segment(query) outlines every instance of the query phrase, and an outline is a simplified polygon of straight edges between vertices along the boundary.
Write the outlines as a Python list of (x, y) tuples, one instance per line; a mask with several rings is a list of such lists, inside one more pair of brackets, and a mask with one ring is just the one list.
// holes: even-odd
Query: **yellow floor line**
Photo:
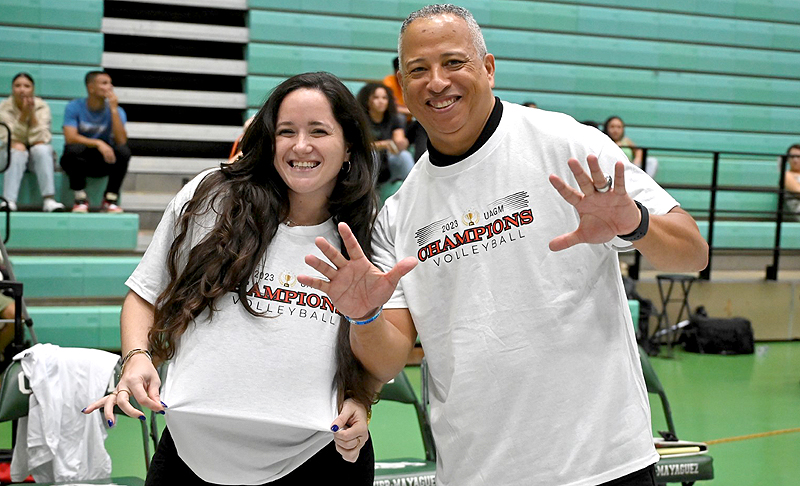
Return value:
[(796, 428), (793, 428), (746, 435), (727, 438), (717, 439), (706, 441), (706, 444), (711, 445), (731, 442), (747, 440), (756, 438), (760, 438), (783, 434), (800, 432), (800, 427)]

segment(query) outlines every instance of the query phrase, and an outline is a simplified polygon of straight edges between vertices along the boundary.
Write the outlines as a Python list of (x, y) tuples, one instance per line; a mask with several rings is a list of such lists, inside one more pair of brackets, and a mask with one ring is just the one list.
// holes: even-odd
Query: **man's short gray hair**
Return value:
[(480, 60), (483, 60), (487, 53), (485, 41), (480, 28), (470, 11), (462, 7), (450, 4), (437, 4), (427, 6), (412, 13), (406, 18), (401, 27), (398, 42), (398, 56), (400, 60), (400, 68), (401, 72), (406, 72), (403, 64), (402, 43), (403, 36), (407, 28), (413, 21), (423, 18), (430, 18), (445, 14), (451, 14), (461, 18), (466, 22), (471, 36), (473, 44)]

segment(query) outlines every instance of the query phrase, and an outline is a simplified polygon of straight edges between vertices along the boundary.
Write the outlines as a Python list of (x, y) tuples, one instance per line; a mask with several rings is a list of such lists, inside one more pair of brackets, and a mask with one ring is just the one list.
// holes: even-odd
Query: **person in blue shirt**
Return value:
[(63, 128), (65, 143), (64, 151), (60, 161), (61, 167), (68, 174), (71, 188), (75, 193), (75, 202), (71, 212), (85, 213), (89, 210), (88, 197), (85, 190), (87, 177), (108, 177), (108, 182), (100, 211), (112, 213), (124, 212), (117, 203), (120, 188), (127, 171), (131, 153), (127, 145), (127, 134), (125, 126), (127, 119), (124, 109), (120, 107), (109, 75), (101, 71), (90, 71), (85, 78), (88, 97), (72, 100), (65, 109)]

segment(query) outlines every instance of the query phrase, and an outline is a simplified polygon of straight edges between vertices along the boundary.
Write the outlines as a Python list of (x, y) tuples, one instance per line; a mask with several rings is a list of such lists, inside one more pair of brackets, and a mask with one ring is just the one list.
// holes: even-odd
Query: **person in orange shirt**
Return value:
[(397, 112), (406, 116), (408, 120), (406, 121), (410, 121), (411, 116), (410, 112), (406, 106), (405, 103), (401, 86), (399, 84), (397, 77), (397, 73), (399, 70), (399, 58), (395, 57), (392, 62), (393, 70), (392, 74), (387, 75), (383, 80), (383, 84), (389, 88), (394, 96)]

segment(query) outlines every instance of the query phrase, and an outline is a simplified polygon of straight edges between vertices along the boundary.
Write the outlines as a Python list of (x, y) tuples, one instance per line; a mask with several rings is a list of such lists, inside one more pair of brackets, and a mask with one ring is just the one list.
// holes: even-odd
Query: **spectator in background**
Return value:
[[(19, 73), (12, 79), (12, 95), (0, 103), (0, 120), (11, 128), (11, 161), (6, 161), (7, 154), (4, 149), (0, 155), (0, 167), (9, 164), (4, 177), (3, 194), (11, 211), (17, 211), (17, 201), (21, 182), (26, 170), (36, 173), (43, 202), (42, 210), (46, 212), (64, 211), (64, 205), (55, 200), (53, 148), (50, 144), (52, 139), (51, 128), (51, 112), (49, 106), (40, 98), (35, 96), (35, 84), (31, 74)], [(6, 135), (4, 130), (0, 136), (4, 142)]]
[(392, 74), (387, 75), (383, 80), (383, 84), (390, 89), (394, 97), (397, 110), (397, 112), (407, 117), (407, 122), (409, 122), (411, 118), (410, 112), (406, 106), (404, 100), (402, 89), (398, 81), (397, 74), (399, 70), (399, 61), (398, 57), (395, 57), (392, 62), (393, 69)]
[(66, 143), (60, 163), (70, 180), (70, 187), (75, 193), (75, 200), (72, 211), (78, 213), (87, 213), (89, 208), (88, 196), (85, 190), (87, 177), (109, 177), (102, 204), (101, 211), (111, 213), (120, 213), (124, 210), (117, 204), (120, 188), (127, 171), (131, 153), (127, 145), (127, 134), (125, 126), (127, 119), (124, 109), (120, 107), (109, 75), (101, 71), (88, 72), (85, 79), (88, 98), (74, 99), (66, 106), (63, 129)]
[(412, 116), (405, 104), (402, 89), (398, 81), (397, 74), (399, 71), (399, 58), (395, 57), (392, 62), (393, 70), (393, 74), (387, 75), (383, 80), (383, 84), (390, 89), (394, 96), (397, 112), (405, 116), (406, 120), (405, 135), (409, 142), (414, 148), (413, 155), (416, 162), (426, 150), (427, 144), (427, 135), (423, 127)]
[(787, 170), (785, 174), (783, 190), (787, 191), (785, 197), (785, 209), (789, 213), (787, 217), (800, 221), (800, 144), (793, 144), (787, 151)]
[(598, 123), (592, 120), (585, 120), (580, 122), (581, 124), (592, 127), (598, 129), (599, 127)]
[(522, 104), (522, 105), (526, 107), (533, 108), (538, 108), (538, 105), (533, 101), (527, 101)]
[(404, 180), (414, 165), (414, 159), (408, 150), (409, 142), (405, 135), (405, 116), (398, 114), (392, 93), (385, 85), (377, 83), (368, 83), (358, 92), (357, 99), (367, 114), (375, 141), (372, 146), (380, 158), (382, 167), (388, 164), (389, 176), (389, 181)]
[(631, 162), (638, 167), (642, 168), (642, 161), (643, 153), (641, 149), (638, 149), (631, 139), (625, 136), (625, 125), (622, 119), (617, 116), (611, 116), (604, 122), (604, 133), (610, 137), (622, 150)]

